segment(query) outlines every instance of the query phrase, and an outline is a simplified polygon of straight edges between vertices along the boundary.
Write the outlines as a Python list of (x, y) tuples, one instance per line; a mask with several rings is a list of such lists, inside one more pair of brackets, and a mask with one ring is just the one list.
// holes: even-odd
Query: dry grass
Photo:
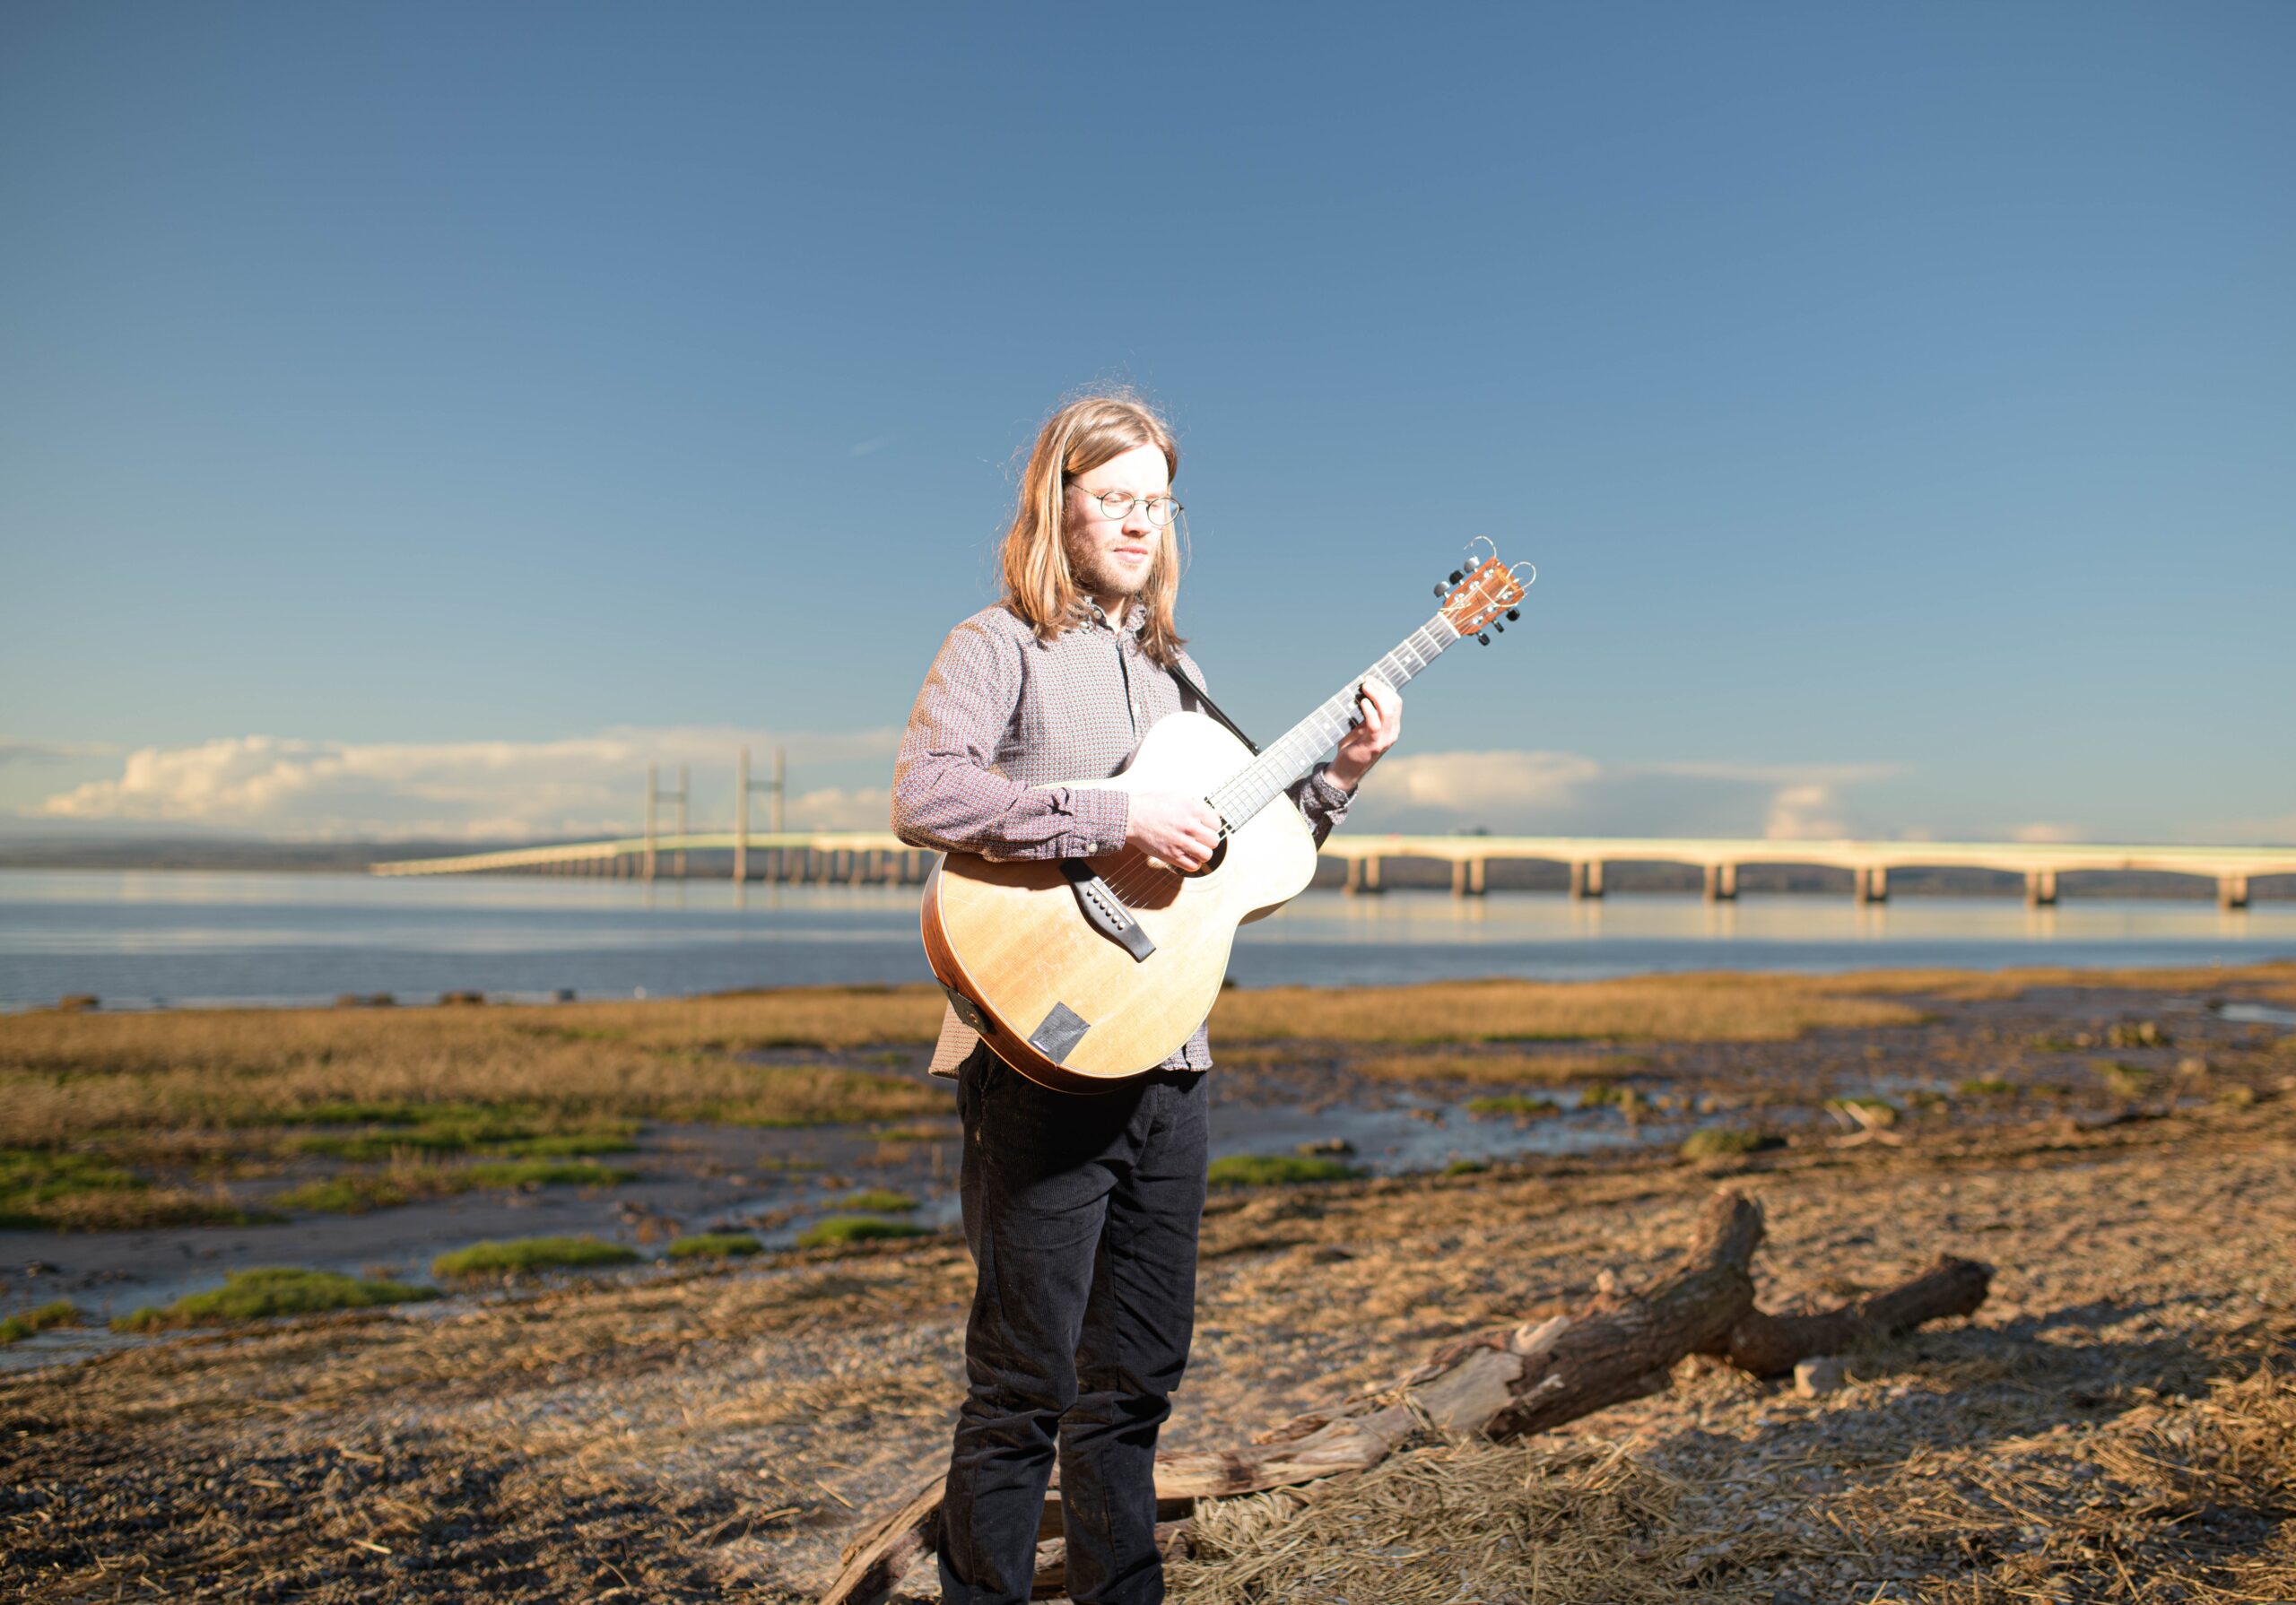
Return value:
[[(1794, 1149), (1759, 1184), (1773, 1228), (1758, 1268), (1767, 1306), (1788, 1309), (1896, 1281), (1942, 1249), (1981, 1254), (2002, 1271), (1981, 1317), (1857, 1359), (1851, 1385), (1822, 1401), (1718, 1370), (1585, 1423), (1626, 1452), (1550, 1437), (1543, 1453), (1429, 1446), (1403, 1458), (1376, 1505), (1280, 1508), (1256, 1531), (1231, 1507), (1205, 1511), (1206, 1550), (1176, 1575), (1175, 1601), (1412, 1600), (1417, 1569), (1452, 1581), (1455, 1599), (1928, 1601), (2290, 1599), (2289, 1496), (2291, 1310), (2296, 1310), (2296, 1100), (2273, 1095), (2255, 1106), (2068, 1134), (2051, 1124), (1837, 1151)], [(680, 1271), (458, 1306), (421, 1323), (361, 1313), (144, 1347), (0, 1384), (0, 1596), (200, 1599), (746, 1599), (790, 1605), (818, 1597), (844, 1540), (945, 1463), (972, 1273), (961, 1245), (944, 1236), (761, 1275)], [(1657, 1157), (1635, 1167), (1496, 1167), (1483, 1176), (1222, 1195), (1207, 1217), (1197, 1347), (1173, 1444), (1211, 1448), (1394, 1375), (1439, 1341), (1581, 1304), (1608, 1271), (1635, 1288), (1670, 1267), (1712, 1183)], [(1524, 1561), (1527, 1533), (1541, 1580), (1509, 1592), (1494, 1568)], [(2207, 1336), (2229, 1322), (2258, 1335), (2219, 1348)], [(1394, 1549), (1373, 1540), (1410, 1511)], [(1578, 1532), (1614, 1538), (1589, 1556)]]
[[(546, 1126), (610, 1118), (795, 1124), (910, 1117), (944, 1110), (946, 1094), (909, 1076), (825, 1063), (750, 1062), (737, 1055), (796, 1048), (848, 1053), (877, 1044), (926, 1044), (935, 1033), (944, 1003), (928, 987), (799, 989), (662, 1002), (405, 1010), (195, 1011), (143, 1013), (48, 1011), (0, 1017), (0, 1146), (55, 1147), (95, 1133), (199, 1132), (311, 1121), (341, 1106), (517, 1109)], [(1755, 1042), (1789, 1040), (1813, 1030), (1911, 1025), (1922, 1017), (1905, 997), (1995, 998), (2048, 985), (2296, 995), (2296, 962), (2232, 970), (1876, 972), (1834, 977), (1718, 973), (1563, 984), (1493, 981), (1365, 989), (1274, 988), (1223, 993), (1213, 1024), (1231, 1064), (1285, 1063), (1295, 1040), (1438, 1045), (1535, 1040)], [(1376, 1078), (1545, 1082), (1622, 1069), (1562, 1054), (1457, 1054), (1440, 1057), (1367, 1056), (1353, 1068)]]
[(144, 1229), (173, 1226), (224, 1226), (244, 1224), (263, 1217), (240, 1206), (224, 1188), (218, 1185), (204, 1189), (189, 1187), (160, 1187), (122, 1192), (93, 1192), (65, 1195), (42, 1205), (32, 1214), (33, 1223), (46, 1228), (66, 1232)]
[(1318, 1037), (1365, 1042), (1434, 1044), (1518, 1039), (1704, 1042), (1789, 1040), (1819, 1028), (1851, 1028), (1917, 1023), (1920, 1012), (1896, 1000), (1913, 995), (1963, 1002), (2014, 998), (2038, 988), (2101, 988), (2187, 995), (2227, 993), (2265, 999), (2296, 1000), (2296, 960), (2235, 967), (2162, 967), (2109, 970), (2036, 967), (1986, 973), (1952, 970), (1879, 970), (1833, 976), (1713, 972), (1568, 983), (1500, 980), (1343, 990), (1285, 987), (1224, 993), (1213, 1018), (1214, 1037), (1255, 1041)]
[(2159, 967), (2095, 970), (2061, 967), (2029, 967), (1987, 972), (1935, 969), (1865, 971), (1840, 976), (1818, 978), (1820, 985), (1873, 994), (1916, 993), (1963, 1002), (2013, 999), (2040, 988), (2105, 989), (2204, 996), (2225, 992), (2261, 1000), (2296, 1001), (2296, 960), (2274, 960), (2242, 967)]
[(1400, 1455), (1309, 1497), (1286, 1490), (1202, 1506), (1192, 1525), (1197, 1554), (1170, 1569), (1174, 1595), (1190, 1605), (1274, 1605), (1300, 1600), (1380, 1601), (1384, 1605), (1456, 1605), (1459, 1601), (1519, 1601), (1521, 1605), (1670, 1605), (1689, 1600), (1727, 1601), (1755, 1597), (1702, 1582), (1692, 1556), (1701, 1537), (1675, 1520), (1681, 1489), (1613, 1448), (1593, 1442), (1507, 1446), (1461, 1441)]
[(2216, 1376), (2201, 1397), (2141, 1405), (2090, 1434), (2055, 1432), (1987, 1443), (1981, 1448), (1918, 1446), (1895, 1469), (1821, 1503), (1813, 1514), (1840, 1533), (1845, 1553), (1933, 1574), (1926, 1598), (1958, 1605), (2005, 1605), (2028, 1600), (2222, 1602), (2296, 1599), (2296, 1548), (2287, 1526), (2296, 1516), (2296, 1377), (2267, 1367), (2246, 1376)]
[(915, 989), (877, 993), (830, 988), (665, 1002), (392, 1011), (194, 1011), (121, 1014), (45, 1012), (0, 1017), (0, 1144), (53, 1145), (97, 1131), (223, 1128), (285, 1124), (342, 1103), (518, 1106), (559, 1118), (596, 1115), (796, 1124), (938, 1114), (946, 1096), (911, 1079), (823, 1065), (750, 1063), (732, 1055), (796, 1045), (845, 1048), (878, 1041), (926, 1042), (938, 1027), (939, 995)]
[(1839, 1489), (1802, 1500), (1757, 1495), (1796, 1519), (1753, 1520), (1737, 1495), (1834, 1459), (1827, 1453), (1751, 1456), (1740, 1489), (1721, 1475), (1697, 1497), (1620, 1446), (1592, 1440), (1505, 1447), (1458, 1441), (1397, 1456), (1369, 1473), (1314, 1490), (1289, 1490), (1200, 1505), (1192, 1524), (1196, 1553), (1170, 1569), (1175, 1597), (1191, 1605), (1266, 1605), (1312, 1598), (1449, 1605), (1459, 1601), (1660, 1602), (1770, 1599), (1779, 1578), (1792, 1578), (1791, 1598), (1911, 1599), (1956, 1605), (2185, 1601), (2200, 1605), (2296, 1599), (2296, 1376), (2266, 1367), (2210, 1379), (2196, 1397), (2165, 1397), (2089, 1428), (1996, 1437), (1972, 1414), (1966, 1445), (1915, 1444), (1903, 1458), (1874, 1468), (1852, 1453), (1832, 1472)]
[(1900, 1002), (1866, 996), (1837, 977), (1710, 973), (1573, 983), (1495, 980), (1373, 989), (1331, 990), (1293, 986), (1223, 993), (1212, 1020), (1214, 1038), (1266, 1040), (1285, 1037), (1323, 1037), (1359, 1042), (1432, 1044), (1518, 1040), (1787, 1041), (1812, 1030), (1918, 1024), (1920, 1011)]

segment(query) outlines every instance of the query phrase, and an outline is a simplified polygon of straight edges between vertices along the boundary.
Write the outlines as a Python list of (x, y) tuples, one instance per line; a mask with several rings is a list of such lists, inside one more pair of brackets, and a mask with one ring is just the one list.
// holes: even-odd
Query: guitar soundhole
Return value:
[(1229, 838), (1223, 837), (1219, 843), (1212, 855), (1202, 867), (1196, 870), (1176, 872), (1187, 878), (1201, 878), (1216, 871), (1223, 862), (1229, 846)]

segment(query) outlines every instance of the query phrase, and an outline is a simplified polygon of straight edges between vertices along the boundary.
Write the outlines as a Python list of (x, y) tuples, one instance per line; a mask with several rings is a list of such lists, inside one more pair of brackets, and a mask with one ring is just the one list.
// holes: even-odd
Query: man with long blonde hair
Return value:
[[(1206, 1185), (1209, 1045), (1203, 1027), (1156, 1071), (1096, 1096), (1048, 1091), (1005, 1065), (950, 1012), (931, 1069), (956, 1079), (964, 1139), (961, 1186), (964, 1228), (978, 1275), (965, 1338), (969, 1389), (959, 1417), (942, 1511), (941, 1585), (948, 1605), (1028, 1601), (1048, 1478), (1058, 1459), (1070, 1596), (1091, 1605), (1140, 1605), (1163, 1597), (1161, 1561), (1154, 1541), (1153, 1448), (1191, 1342), (1197, 1228)], [(958, 624), (935, 656), (900, 743), (892, 795), (892, 827), (910, 845), (998, 858), (1093, 858), (1132, 847), (1186, 871), (1202, 867), (1219, 845), (1220, 820), (1202, 797), (1057, 784), (1118, 773), (1155, 720), (1203, 700), (1201, 675), (1175, 628), (1180, 508), (1170, 490), (1180, 456), (1170, 426), (1135, 395), (1088, 394), (1058, 408), (1039, 431), (1002, 552), (1004, 600)], [(1361, 687), (1361, 723), (1290, 794), (1321, 842), (1345, 812), (1356, 785), (1400, 731), (1399, 694), (1374, 679)]]

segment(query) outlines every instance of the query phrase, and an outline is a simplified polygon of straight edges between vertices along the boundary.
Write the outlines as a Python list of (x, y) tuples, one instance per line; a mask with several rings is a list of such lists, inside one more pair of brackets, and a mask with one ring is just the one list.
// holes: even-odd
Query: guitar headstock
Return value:
[[(1501, 564), (1487, 537), (1476, 537), (1476, 543), (1492, 546), (1491, 555), (1451, 572), (1446, 584), (1437, 586), (1435, 594), (1442, 599), (1442, 614), (1462, 638), (1474, 635), (1488, 646), (1488, 630), (1504, 631), (1504, 620), (1520, 619), (1518, 605), (1536, 575), (1535, 566), (1526, 563), (1510, 568)], [(1518, 575), (1515, 568), (1527, 569), (1527, 575)]]

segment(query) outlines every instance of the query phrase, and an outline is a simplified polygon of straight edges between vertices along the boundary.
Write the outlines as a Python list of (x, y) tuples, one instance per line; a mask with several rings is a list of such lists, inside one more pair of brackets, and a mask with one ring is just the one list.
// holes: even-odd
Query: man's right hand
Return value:
[(1205, 801), (1176, 793), (1143, 792), (1130, 794), (1126, 845), (1183, 871), (1196, 871), (1207, 863), (1219, 844), (1220, 820)]

